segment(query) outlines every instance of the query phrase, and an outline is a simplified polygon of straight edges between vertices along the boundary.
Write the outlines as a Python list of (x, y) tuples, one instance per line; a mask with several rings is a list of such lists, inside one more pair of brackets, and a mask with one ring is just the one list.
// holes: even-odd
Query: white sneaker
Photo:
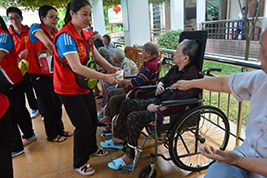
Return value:
[(31, 118), (34, 118), (38, 116), (39, 112), (37, 109), (34, 109), (33, 111), (32, 109)]

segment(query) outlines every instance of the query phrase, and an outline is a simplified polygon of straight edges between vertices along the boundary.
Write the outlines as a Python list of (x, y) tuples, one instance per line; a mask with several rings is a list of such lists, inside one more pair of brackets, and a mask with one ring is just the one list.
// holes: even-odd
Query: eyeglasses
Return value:
[(59, 20), (58, 16), (50, 16), (49, 18), (52, 20)]
[(8, 17), (8, 20), (11, 21), (15, 20), (19, 20), (21, 18), (19, 16), (16, 16), (12, 17)]

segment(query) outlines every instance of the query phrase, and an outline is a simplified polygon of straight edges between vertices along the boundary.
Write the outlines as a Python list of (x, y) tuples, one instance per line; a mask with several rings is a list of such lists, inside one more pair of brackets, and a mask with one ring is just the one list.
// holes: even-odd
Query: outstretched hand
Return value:
[(240, 156), (233, 152), (228, 151), (216, 150), (211, 146), (208, 147), (210, 147), (210, 151), (207, 147), (200, 148), (200, 153), (206, 157), (210, 159), (216, 160), (217, 161), (234, 165), (238, 165), (239, 159), (240, 161)]
[(106, 74), (106, 79), (104, 80), (106, 80), (111, 84), (118, 84), (118, 82), (115, 77), (116, 76), (119, 74)]
[(180, 80), (178, 81), (172, 85), (171, 84), (171, 89), (172, 89), (187, 90), (191, 88), (190, 83), (190, 81), (182, 80)]

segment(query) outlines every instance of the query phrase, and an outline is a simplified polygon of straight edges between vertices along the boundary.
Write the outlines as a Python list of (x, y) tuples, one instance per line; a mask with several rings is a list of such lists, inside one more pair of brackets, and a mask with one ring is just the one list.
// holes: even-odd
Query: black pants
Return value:
[(53, 82), (53, 78), (42, 75), (32, 73), (31, 75), (33, 87), (34, 87), (37, 97), (37, 98), (41, 100), (43, 105), (44, 111), (44, 120), (45, 128), (47, 136), (47, 139), (50, 140), (54, 139), (57, 135), (59, 135), (63, 134), (64, 130), (64, 128), (63, 123), (61, 119), (62, 115), (62, 110), (61, 105), (62, 105), (57, 95), (54, 91)]
[(96, 105), (93, 91), (91, 90), (88, 94), (82, 95), (58, 95), (60, 99), (65, 107), (67, 113), (72, 123), (75, 127), (74, 136), (74, 165), (73, 163), (74, 168), (78, 168), (87, 163), (89, 159), (90, 154), (95, 153), (98, 149), (96, 138), (97, 120), (97, 116)]
[(240, 39), (245, 40), (245, 34), (244, 27), (241, 28), (237, 28), (236, 32), (235, 39), (238, 39), (238, 37), (241, 31), (241, 34), (242, 38)]
[(33, 110), (38, 108), (37, 105), (37, 100), (36, 100), (34, 92), (32, 87), (31, 80), (31, 79), (28, 73), (27, 73), (23, 76), (23, 80), (25, 84), (25, 91), (28, 102), (31, 109)]
[(11, 154), (10, 135), (10, 126), (9, 128), (10, 122), (10, 113), (8, 109), (5, 114), (0, 118), (0, 154), (0, 177), (7, 178), (13, 178), (13, 174), (12, 161)]
[[(152, 99), (127, 99), (122, 102), (120, 110), (119, 116), (114, 134), (114, 137), (124, 140), (126, 140), (127, 138), (128, 143), (133, 146), (137, 146), (138, 144), (138, 139), (141, 131), (147, 123), (148, 123), (155, 120), (155, 114), (154, 112), (150, 112), (147, 110), (147, 106), (152, 103), (156, 99), (154, 98)], [(135, 155), (134, 151), (135, 150), (127, 146), (126, 151), (126, 155), (129, 157), (133, 159)]]
[(23, 138), (28, 138), (32, 137), (34, 133), (33, 130), (32, 122), (30, 116), (30, 115), (25, 105), (24, 86), (24, 82), (22, 81), (13, 86), (13, 89), (10, 90), (4, 93), (8, 98), (9, 99), (11, 115), (10, 121), (11, 131), (11, 148), (12, 152), (16, 151), (20, 151), (24, 149), (23, 148), (20, 133), (17, 126), (18, 125), (21, 130), (23, 134)]

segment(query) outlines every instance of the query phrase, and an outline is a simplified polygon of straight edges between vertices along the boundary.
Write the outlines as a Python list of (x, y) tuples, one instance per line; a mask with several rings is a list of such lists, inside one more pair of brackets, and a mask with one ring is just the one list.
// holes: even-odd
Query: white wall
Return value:
[(230, 19), (237, 19), (238, 17), (239, 12), (240, 14), (240, 9), (239, 4), (237, 0), (233, 0), (235, 1), (230, 1)]

